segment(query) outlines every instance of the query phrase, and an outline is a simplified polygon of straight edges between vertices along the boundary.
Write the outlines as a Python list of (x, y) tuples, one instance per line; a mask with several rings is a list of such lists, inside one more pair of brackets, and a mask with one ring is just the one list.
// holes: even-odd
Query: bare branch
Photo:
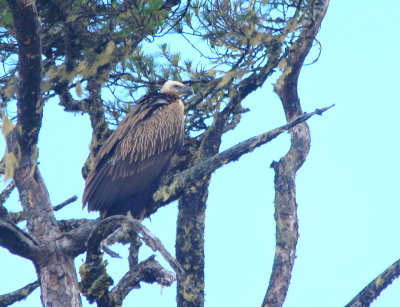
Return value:
[(0, 245), (7, 249), (12, 253), (31, 260), (36, 259), (41, 253), (39, 246), (33, 238), (9, 221), (0, 218)]
[(179, 276), (184, 276), (184, 270), (181, 266), (170, 254), (163, 245), (161, 241), (153, 234), (143, 225), (138, 221), (133, 219), (129, 219), (129, 222), (134, 230), (141, 235), (140, 239), (154, 251), (159, 251), (163, 257)]
[(85, 263), (80, 267), (80, 274), (82, 278), (82, 292), (90, 302), (96, 301), (99, 305), (110, 306), (114, 306), (115, 302), (115, 298), (110, 294), (109, 289), (113, 282), (111, 278), (106, 271), (106, 264), (102, 261), (101, 242), (120, 227), (126, 227), (128, 231), (132, 230), (138, 233), (143, 241), (151, 248), (155, 251), (159, 251), (164, 258), (175, 271), (178, 275), (184, 275), (184, 270), (180, 265), (167, 251), (159, 239), (152, 234), (149, 230), (138, 221), (122, 215), (112, 216), (96, 223), (92, 232), (89, 237), (87, 245), (87, 254)]
[(36, 282), (31, 283), (20, 289), (7, 294), (1, 295), (0, 296), (0, 306), (8, 306), (13, 304), (24, 299), (34, 291), (39, 285), (39, 281), (34, 281)]
[(124, 275), (117, 285), (112, 289), (111, 294), (114, 296), (117, 303), (121, 303), (131, 290), (140, 288), (140, 282), (153, 283), (157, 283), (162, 286), (171, 286), (176, 279), (175, 274), (172, 273), (163, 268), (158, 262), (154, 260), (155, 256), (154, 255), (141, 262)]
[[(298, 234), (298, 225), (295, 180), (297, 172), (306, 160), (310, 147), (311, 139), (307, 123), (301, 123), (290, 130), (291, 146), (287, 154), (278, 161), (272, 163), (275, 173), (275, 202), (276, 238), (276, 246), (274, 262), (268, 288), (262, 304), (263, 307), (282, 306), (285, 300), (289, 285), (294, 264)], [(302, 112), (297, 90), (298, 79), (304, 60), (311, 48), (328, 6), (329, 0), (315, 1), (310, 9), (309, 26), (302, 29), (299, 37), (290, 49), (290, 55), (286, 66), (274, 87), (276, 92), (281, 100), (287, 121), (292, 121), (299, 116)], [(320, 7), (316, 6), (322, 3), (324, 11), (319, 11)]]
[(400, 276), (400, 260), (398, 260), (390, 266), (383, 272), (379, 275), (369, 284), (355, 297), (344, 307), (366, 307), (370, 305), (381, 293), (385, 289), (396, 279)]
[(183, 191), (185, 187), (197, 180), (209, 175), (219, 168), (226, 164), (239, 159), (243, 155), (251, 152), (256, 148), (269, 142), (284, 132), (307, 120), (316, 114), (320, 115), (332, 107), (333, 105), (325, 108), (318, 109), (313, 112), (301, 115), (291, 121), (287, 124), (241, 142), (240, 143), (197, 164), (191, 168), (186, 170), (171, 177), (164, 177), (159, 189), (153, 196), (153, 202), (151, 205), (151, 209), (148, 213), (148, 215), (154, 213), (157, 209), (179, 197)]
[(184, 273), (183, 269), (169, 253), (163, 245), (161, 241), (153, 234), (143, 225), (137, 220), (124, 216), (112, 216), (103, 220), (98, 223), (90, 236), (88, 240), (88, 256), (92, 253), (94, 254), (100, 251), (101, 242), (105, 239), (116, 230), (121, 227), (127, 227), (127, 231), (128, 230), (132, 229), (140, 235), (140, 239), (148, 246), (154, 251), (159, 251), (164, 258), (175, 271), (179, 275)]
[(60, 210), (66, 206), (76, 201), (79, 198), (75, 195), (71, 197), (59, 204), (53, 207), (53, 211), (57, 211)]

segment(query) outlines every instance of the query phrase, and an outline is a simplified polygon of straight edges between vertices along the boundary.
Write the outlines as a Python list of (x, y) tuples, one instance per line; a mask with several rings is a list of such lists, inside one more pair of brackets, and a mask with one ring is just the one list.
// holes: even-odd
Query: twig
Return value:
[(400, 260), (398, 260), (390, 266), (383, 272), (379, 275), (370, 283), (355, 297), (344, 307), (366, 307), (370, 305), (381, 293), (384, 289), (390, 285), (394, 280), (400, 276)]
[(1, 295), (0, 296), (0, 306), (8, 306), (13, 304), (24, 299), (35, 290), (39, 285), (39, 281), (34, 281), (36, 282), (31, 283), (20, 289), (7, 294)]
[(75, 195), (71, 197), (59, 204), (53, 207), (53, 211), (57, 211), (60, 210), (71, 203), (76, 201), (79, 198)]
[[(21, 212), (12, 212), (8, 213), (8, 219), (15, 224), (17, 224), (25, 220), (26, 220), (26, 215), (24, 211), (19, 211)], [(57, 205), (52, 207), (54, 212), (60, 210), (71, 203), (77, 200), (78, 198), (76, 195), (69, 198), (61, 203)]]

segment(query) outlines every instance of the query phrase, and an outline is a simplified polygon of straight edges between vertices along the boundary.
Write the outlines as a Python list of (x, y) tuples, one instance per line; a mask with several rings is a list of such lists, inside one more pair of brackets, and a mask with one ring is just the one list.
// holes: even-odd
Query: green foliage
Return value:
[[(287, 51), (296, 36), (310, 1), (275, 1), (253, 0), (249, 1), (229, 0), (183, 2), (174, 7), (172, 1), (152, 0), (142, 0), (130, 2), (114, 1), (69, 0), (61, 2), (38, 1), (37, 7), (40, 18), (44, 65), (42, 88), (45, 92), (44, 101), (57, 95), (64, 106), (73, 102), (72, 96), (82, 102), (89, 96), (87, 81), (93, 77), (102, 87), (101, 95), (107, 120), (112, 124), (117, 124), (140, 96), (150, 90), (157, 90), (166, 79), (189, 80), (198, 95), (187, 104), (188, 123), (187, 132), (204, 132), (211, 120), (232, 95), (231, 89), (252, 74), (271, 74), (287, 56)], [(4, 65), (3, 76), (0, 80), (0, 94), (4, 107), (15, 104), (16, 64), (17, 49), (13, 35), (11, 15), (4, 0), (0, 0), (0, 57)]]

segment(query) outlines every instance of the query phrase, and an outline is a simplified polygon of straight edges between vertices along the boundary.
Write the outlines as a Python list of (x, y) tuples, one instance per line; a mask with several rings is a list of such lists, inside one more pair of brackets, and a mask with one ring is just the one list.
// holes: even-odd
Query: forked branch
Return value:
[[(166, 285), (171, 284), (175, 280), (174, 276), (156, 265), (154, 260), (151, 264), (145, 262), (130, 270), (111, 293), (108, 288), (113, 284), (113, 281), (106, 271), (106, 264), (102, 259), (101, 243), (110, 235), (120, 228), (126, 228), (127, 233), (133, 231), (139, 234), (142, 241), (154, 251), (158, 251), (175, 271), (179, 275), (184, 275), (184, 270), (180, 265), (169, 253), (165, 248), (159, 239), (137, 220), (129, 217), (119, 215), (110, 217), (96, 223), (92, 232), (89, 237), (88, 241), (86, 261), (80, 268), (80, 274), (82, 278), (82, 283), (81, 292), (88, 298), (89, 302), (97, 302), (99, 306), (111, 306), (118, 305), (118, 301), (122, 299), (131, 290), (137, 287), (140, 281), (155, 282)], [(153, 274), (150, 276), (146, 275), (148, 266), (151, 266)]]
[(140, 282), (153, 283), (157, 283), (162, 286), (171, 286), (176, 279), (175, 275), (164, 268), (155, 260), (155, 256), (154, 255), (141, 262), (133, 268), (128, 271), (122, 278), (118, 284), (112, 289), (111, 293), (114, 297), (117, 303), (121, 303), (131, 290), (140, 288)]

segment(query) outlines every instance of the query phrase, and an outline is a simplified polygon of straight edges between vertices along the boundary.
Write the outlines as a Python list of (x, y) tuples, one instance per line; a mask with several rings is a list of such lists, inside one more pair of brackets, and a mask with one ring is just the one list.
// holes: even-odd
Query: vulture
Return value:
[(146, 212), (146, 207), (157, 188), (161, 177), (168, 169), (172, 159), (182, 146), (184, 134), (184, 107), (180, 97), (193, 94), (192, 88), (176, 81), (167, 81), (162, 87), (160, 93), (150, 93), (141, 98), (113, 132), (103, 145), (95, 158), (94, 167), (87, 177), (82, 201), (84, 207), (87, 203), (89, 211), (99, 211), (102, 219), (114, 215), (131, 213), (134, 218), (143, 219)]

